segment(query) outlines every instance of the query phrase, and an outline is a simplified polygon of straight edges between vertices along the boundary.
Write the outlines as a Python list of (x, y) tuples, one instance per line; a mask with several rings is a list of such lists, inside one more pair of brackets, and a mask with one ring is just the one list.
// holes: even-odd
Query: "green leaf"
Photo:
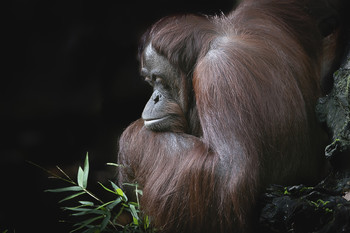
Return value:
[(123, 191), (121, 190), (123, 189), (117, 188), (116, 191), (119, 196), (124, 197), (125, 195)]
[(111, 217), (111, 213), (109, 212), (108, 212), (107, 213), (101, 224), (100, 230), (103, 231), (105, 229), (109, 222)]
[(111, 203), (106, 206), (107, 209), (111, 210), (121, 202), (122, 198), (118, 197), (120, 198), (118, 198), (114, 201)]
[(117, 192), (118, 189), (120, 189), (119, 186), (117, 186), (114, 182), (110, 181), (111, 184), (114, 190)]
[(108, 165), (118, 167), (124, 167), (124, 165), (122, 165), (114, 163), (105, 163)]
[(127, 203), (133, 205), (137, 208), (139, 204), (135, 202), (130, 201)]
[(137, 210), (136, 209), (134, 205), (132, 204), (129, 205), (131, 212), (131, 214), (134, 216), (138, 218)]
[(92, 209), (86, 208), (76, 207), (63, 207), (64, 210), (76, 211), (77, 212), (85, 211), (94, 210)]
[(116, 194), (122, 197), (124, 202), (127, 202), (128, 200), (127, 196), (125, 194), (122, 190), (122, 189), (117, 186), (114, 182), (110, 181), (110, 182), (112, 186), (115, 191), (115, 195)]
[(46, 192), (59, 192), (74, 191), (81, 191), (82, 189), (81, 187), (77, 186), (69, 186), (71, 187), (60, 188), (54, 189), (50, 189), (44, 191)]
[(83, 169), (79, 166), (77, 177), (77, 181), (79, 186), (83, 188), (85, 188), (83, 185), (84, 173)]
[(83, 194), (85, 194), (85, 193), (83, 190), (82, 192), (76, 193), (69, 196), (59, 201), (59, 203), (72, 199), (79, 196)]
[(94, 203), (89, 201), (79, 201), (79, 203), (85, 206), (94, 206)]
[(103, 218), (103, 216), (99, 216), (92, 218), (76, 224), (73, 225), (75, 226), (79, 226), (79, 227), (71, 231), (71, 233), (79, 230), (85, 227), (99, 219)]
[(87, 151), (85, 160), (84, 164), (84, 168), (83, 181), (83, 187), (86, 188), (87, 186), (88, 177), (89, 171), (89, 160), (88, 153)]
[(136, 226), (138, 226), (138, 221), (139, 217), (138, 216), (137, 211), (134, 205), (130, 204), (129, 206), (131, 214), (133, 218), (133, 221)]
[(114, 194), (118, 194), (116, 192), (106, 187), (100, 182), (98, 182), (105, 190)]
[(133, 224), (137, 226), (139, 226), (138, 219), (133, 216)]
[(82, 208), (76, 208), (72, 207), (74, 208), (65, 208), (72, 211), (76, 212), (78, 212), (71, 215), (73, 216), (79, 216), (91, 214), (104, 215), (106, 214), (106, 211), (94, 209)]
[(149, 218), (147, 214), (144, 218), (144, 229), (147, 230), (149, 228), (150, 224)]
[(136, 183), (123, 183), (124, 187), (125, 186), (137, 187), (139, 185)]
[(142, 196), (143, 195), (143, 191), (139, 189), (138, 190), (137, 188), (136, 193)]
[(115, 206), (121, 202), (121, 197), (118, 197), (116, 200), (110, 201), (101, 205), (96, 208), (96, 209), (100, 209), (104, 208), (108, 209), (106, 210), (109, 211), (115, 207)]
[(126, 196), (122, 190), (123, 189), (117, 188), (116, 191), (118, 195), (122, 197), (124, 202), (127, 202), (128, 200), (127, 196)]

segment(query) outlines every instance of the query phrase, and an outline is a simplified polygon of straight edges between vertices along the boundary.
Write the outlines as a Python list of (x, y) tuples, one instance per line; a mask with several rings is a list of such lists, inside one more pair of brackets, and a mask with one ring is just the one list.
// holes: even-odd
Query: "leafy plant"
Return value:
[[(89, 163), (88, 154), (87, 152), (84, 164), (84, 168), (79, 167), (77, 177), (77, 182), (73, 181), (63, 170), (57, 167), (64, 177), (59, 176), (49, 171), (48, 172), (55, 177), (70, 184), (68, 187), (46, 190), (46, 192), (60, 193), (61, 192), (74, 192), (71, 194), (59, 201), (59, 203), (75, 199), (79, 205), (71, 207), (62, 207), (65, 211), (70, 211), (72, 216), (80, 216), (84, 219), (72, 225), (75, 227), (71, 232), (81, 231), (85, 233), (114, 232), (135, 232), (152, 233), (156, 230), (150, 227), (150, 221), (148, 217), (141, 214), (138, 196), (142, 194), (142, 190), (138, 189), (136, 184), (126, 184), (133, 186), (136, 192), (137, 202), (128, 201), (128, 198), (122, 190), (114, 182), (110, 181), (110, 187), (107, 187), (99, 182), (99, 185), (106, 191), (113, 194), (116, 197), (112, 200), (107, 202), (103, 201), (90, 191), (87, 189), (89, 170)], [(129, 213), (132, 217), (132, 222), (125, 225), (118, 224), (118, 219), (124, 213)], [(83, 199), (78, 200), (78, 197), (81, 198), (88, 196), (94, 201)], [(118, 166), (117, 164), (109, 163), (109, 165)]]

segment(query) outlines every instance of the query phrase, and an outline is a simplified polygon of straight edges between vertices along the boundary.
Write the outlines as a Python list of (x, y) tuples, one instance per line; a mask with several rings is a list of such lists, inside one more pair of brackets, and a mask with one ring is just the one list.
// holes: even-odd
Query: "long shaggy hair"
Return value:
[(179, 91), (185, 93), (183, 101), (187, 104), (184, 113), (188, 128), (185, 133), (163, 132), (153, 132), (145, 128), (141, 119), (135, 122), (126, 129), (120, 139), (119, 162), (125, 166), (120, 172), (120, 182), (138, 182), (143, 190), (141, 205), (146, 214), (150, 215), (155, 226), (162, 232), (247, 232), (251, 230), (254, 209), (258, 195), (268, 183), (290, 184), (296, 182), (311, 182), (320, 176), (324, 170), (324, 162), (322, 158), (323, 133), (317, 124), (314, 112), (315, 103), (320, 94), (320, 79), (322, 52), (322, 38), (315, 21), (307, 12), (302, 1), (292, 0), (247, 0), (229, 15), (212, 17), (189, 15), (164, 18), (158, 22), (144, 35), (140, 49), (140, 57), (147, 45), (151, 44), (158, 54), (167, 58), (172, 65), (180, 71), (182, 87)]

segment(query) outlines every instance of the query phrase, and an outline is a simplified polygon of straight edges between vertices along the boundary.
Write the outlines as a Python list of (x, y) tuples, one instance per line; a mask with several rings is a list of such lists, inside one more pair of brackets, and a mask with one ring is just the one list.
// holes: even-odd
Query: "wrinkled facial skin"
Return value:
[(153, 49), (151, 45), (147, 45), (143, 54), (141, 64), (141, 74), (145, 79), (153, 88), (153, 93), (145, 107), (142, 114), (142, 118), (144, 121), (144, 126), (150, 130), (155, 131), (164, 131), (181, 132), (185, 130), (186, 126), (186, 122), (183, 109), (181, 108), (180, 97), (180, 86), (181, 82), (180, 73), (170, 64), (166, 58), (160, 55)]

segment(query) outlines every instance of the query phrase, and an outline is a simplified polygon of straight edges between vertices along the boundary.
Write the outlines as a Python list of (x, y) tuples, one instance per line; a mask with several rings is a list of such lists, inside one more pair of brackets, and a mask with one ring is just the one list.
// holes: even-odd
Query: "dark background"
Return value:
[(67, 184), (48, 178), (48, 174), (26, 161), (30, 161), (54, 172), (56, 164), (75, 178), (78, 166), (82, 164), (88, 150), (90, 157), (91, 171), (90, 183), (112, 179), (115, 173), (113, 169), (106, 167), (105, 162), (116, 162), (118, 137), (128, 124), (140, 117), (144, 105), (147, 101), (151, 91), (141, 79), (138, 73), (137, 49), (139, 38), (150, 25), (162, 17), (171, 14), (190, 13), (218, 14), (227, 12), (232, 8), (234, 0), (219, 0), (207, 2), (200, 0), (180, 0), (172, 1), (156, 0), (135, 2), (131, 1), (83, 1), (12, 0), (3, 8), (5, 15), (2, 30), (2, 67), (0, 87), (0, 191), (1, 195), (0, 212), (0, 232), (7, 228), (11, 232), (67, 232), (71, 229), (69, 223), (58, 223), (60, 219), (69, 220), (67, 213), (61, 211), (58, 202), (63, 196), (58, 194), (43, 192), (44, 189), (63, 187)]

